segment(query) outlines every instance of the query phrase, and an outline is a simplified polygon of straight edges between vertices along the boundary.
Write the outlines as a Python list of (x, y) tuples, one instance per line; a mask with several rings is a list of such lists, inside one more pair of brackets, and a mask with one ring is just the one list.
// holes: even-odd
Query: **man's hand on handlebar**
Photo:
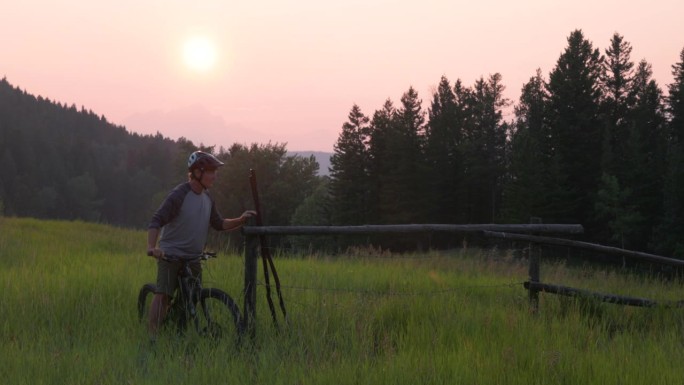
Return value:
[(164, 254), (162, 250), (158, 248), (149, 248), (147, 251), (147, 255), (151, 257), (153, 257), (158, 260), (164, 256)]

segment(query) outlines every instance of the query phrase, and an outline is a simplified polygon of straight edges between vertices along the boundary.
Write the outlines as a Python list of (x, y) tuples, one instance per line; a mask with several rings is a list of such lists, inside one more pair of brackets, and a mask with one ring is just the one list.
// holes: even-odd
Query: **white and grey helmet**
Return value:
[(225, 164), (219, 160), (211, 154), (201, 151), (194, 151), (190, 156), (188, 160), (188, 170), (191, 171), (198, 169), (202, 171), (206, 170), (215, 169)]

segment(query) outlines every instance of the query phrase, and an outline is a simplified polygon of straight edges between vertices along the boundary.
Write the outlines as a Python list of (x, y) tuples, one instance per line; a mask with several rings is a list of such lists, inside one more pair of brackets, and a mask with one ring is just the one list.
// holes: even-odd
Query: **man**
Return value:
[[(240, 217), (231, 219), (221, 217), (217, 210), (213, 199), (207, 190), (212, 187), (217, 177), (217, 169), (224, 164), (211, 154), (196, 150), (190, 156), (188, 162), (188, 181), (179, 185), (172, 190), (155, 213), (148, 227), (147, 254), (157, 259), (157, 290), (153, 298), (149, 315), (148, 331), (155, 337), (158, 327), (167, 315), (172, 295), (178, 285), (177, 274), (180, 267), (180, 262), (169, 262), (160, 258), (164, 255), (186, 256), (199, 255), (204, 251), (208, 232), (210, 226), (218, 231), (230, 231), (238, 229), (252, 216), (257, 214), (253, 211), (245, 211)], [(198, 261), (190, 266), (193, 274), (201, 278), (201, 265)]]

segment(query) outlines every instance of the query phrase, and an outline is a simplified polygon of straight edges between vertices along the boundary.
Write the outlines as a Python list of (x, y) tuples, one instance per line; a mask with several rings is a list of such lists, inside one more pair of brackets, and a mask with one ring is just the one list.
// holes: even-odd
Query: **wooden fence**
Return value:
[(664, 304), (651, 300), (642, 298), (600, 293), (564, 286), (540, 282), (540, 262), (541, 252), (538, 245), (543, 244), (569, 247), (614, 255), (650, 263), (661, 264), (678, 267), (684, 267), (684, 260), (675, 259), (642, 252), (628, 250), (602, 245), (565, 239), (545, 237), (532, 235), (485, 231), (484, 235), (491, 238), (530, 242), (529, 273), (529, 281), (525, 282), (524, 286), (529, 292), (530, 301), (533, 311), (538, 310), (538, 293), (543, 292), (567, 296), (592, 298), (600, 301), (622, 305), (646, 307), (661, 306), (684, 306), (684, 301)]
[[(384, 225), (338, 226), (255, 226), (251, 225), (243, 227), (242, 231), (245, 236), (245, 260), (243, 326), (244, 330), (248, 330), (253, 335), (255, 334), (256, 304), (257, 261), (259, 245), (259, 238), (268, 235), (343, 235), (366, 234), (419, 233), (479, 233), (489, 237), (513, 239), (512, 236), (528, 236), (525, 234), (583, 234), (583, 226), (574, 224), (543, 224), (539, 223), (525, 224), (480, 224), (458, 225), (436, 224)], [(539, 282), (538, 275), (538, 262), (536, 273), (534, 282)], [(536, 287), (529, 292), (536, 293), (540, 290)], [(530, 281), (533, 281), (531, 272)]]

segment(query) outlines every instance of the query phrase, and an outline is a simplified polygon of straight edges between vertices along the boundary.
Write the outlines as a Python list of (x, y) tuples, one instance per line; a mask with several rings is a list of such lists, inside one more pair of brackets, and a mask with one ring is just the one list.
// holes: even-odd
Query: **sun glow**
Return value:
[(217, 57), (217, 52), (215, 44), (210, 39), (203, 37), (194, 37), (189, 39), (184, 43), (183, 50), (183, 58), (186, 65), (192, 70), (200, 72), (206, 72), (213, 68), (216, 63)]

